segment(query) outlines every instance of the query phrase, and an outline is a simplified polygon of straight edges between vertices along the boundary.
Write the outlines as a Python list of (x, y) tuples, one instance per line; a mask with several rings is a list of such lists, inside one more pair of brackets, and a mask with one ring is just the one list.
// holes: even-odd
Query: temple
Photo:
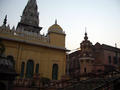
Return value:
[(66, 65), (66, 53), (67, 49), (65, 47), (65, 37), (66, 35), (61, 26), (57, 24), (57, 20), (55, 20), (55, 23), (48, 28), (48, 31), (46, 35), (41, 34), (40, 32), (42, 29), (43, 28), (39, 26), (39, 16), (37, 4), (36, 0), (29, 0), (23, 11), (20, 22), (18, 24), (16, 30), (14, 26), (12, 29), (11, 29), (9, 25), (7, 25), (7, 16), (5, 16), (5, 18), (3, 22), (3, 24), (0, 28), (0, 38), (2, 45), (3, 43), (6, 49), (5, 52), (5, 56), (11, 56), (15, 64), (15, 67), (14, 67), (17, 73), (19, 74), (18, 79), (27, 79), (36, 77), (39, 78), (43, 78), (41, 77), (47, 78), (51, 80), (60, 80), (63, 75), (65, 75)]

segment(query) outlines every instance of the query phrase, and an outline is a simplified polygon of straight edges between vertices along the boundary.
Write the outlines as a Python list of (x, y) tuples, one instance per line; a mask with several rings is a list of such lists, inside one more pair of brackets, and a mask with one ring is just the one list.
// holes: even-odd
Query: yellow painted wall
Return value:
[(60, 47), (65, 47), (65, 34), (51, 33), (53, 32), (49, 33), (50, 40), (50, 44), (53, 45)]
[[(21, 68), (21, 64), (24, 60), (25, 64), (25, 68), (24, 73), (26, 73), (26, 68), (27, 62), (30, 58), (31, 59), (34, 61), (34, 73), (35, 71), (36, 64), (39, 64), (39, 72), (41, 77), (46, 77), (52, 79), (52, 68), (53, 64), (58, 64), (58, 79), (60, 79), (62, 75), (65, 75), (66, 61), (66, 51), (64, 50), (56, 49), (48, 47), (46, 47), (38, 45), (33, 45), (20, 42), (10, 40), (2, 39), (2, 43), (4, 44), (6, 49), (5, 54), (6, 56), (11, 55), (14, 57), (15, 61), (15, 67), (18, 74), (20, 74)], [(62, 39), (61, 38), (61, 42), (58, 43), (61, 43), (60, 45), (63, 45), (63, 43), (62, 42), (62, 40), (65, 41)], [(55, 41), (57, 39), (56, 37)], [(59, 44), (55, 44), (58, 45)]]
[(32, 60), (34, 61), (34, 74), (35, 72), (36, 64), (39, 64), (39, 73), (41, 77), (46, 77), (52, 79), (52, 70), (53, 64), (58, 64), (58, 79), (62, 78), (60, 77), (64, 75), (65, 75), (66, 65), (66, 57), (65, 40), (65, 34), (63, 33), (64, 34), (53, 32), (50, 33), (46, 36), (41, 35), (41, 36), (30, 35), (24, 32), (20, 32), (11, 30), (7, 28), (0, 27), (0, 38), (5, 46), (6, 50), (5, 51), (5, 55), (8, 56), (13, 56), (15, 61), (15, 68), (18, 74), (20, 74), (21, 70), (21, 66), (22, 62), (25, 62), (25, 67), (24, 74), (26, 74), (26, 69), (27, 61), (31, 59)]

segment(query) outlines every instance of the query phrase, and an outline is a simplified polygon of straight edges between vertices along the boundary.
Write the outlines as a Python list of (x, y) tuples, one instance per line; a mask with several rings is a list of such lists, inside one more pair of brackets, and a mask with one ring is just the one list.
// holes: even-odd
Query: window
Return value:
[(57, 80), (58, 78), (58, 64), (53, 64), (52, 71), (52, 80)]
[(85, 66), (84, 71), (86, 74), (86, 68)]
[(26, 73), (26, 77), (28, 78), (32, 78), (33, 77), (34, 69), (34, 64), (33, 60), (28, 60), (27, 64)]
[(117, 57), (113, 57), (113, 62), (114, 64), (118, 64)]
[(24, 77), (24, 70), (25, 64), (26, 63), (22, 62), (21, 67), (21, 72), (20, 77)]
[(36, 64), (36, 71), (35, 71), (37, 75), (39, 72), (39, 64)]
[(108, 56), (108, 61), (110, 65), (112, 63), (111, 58), (111, 56)]

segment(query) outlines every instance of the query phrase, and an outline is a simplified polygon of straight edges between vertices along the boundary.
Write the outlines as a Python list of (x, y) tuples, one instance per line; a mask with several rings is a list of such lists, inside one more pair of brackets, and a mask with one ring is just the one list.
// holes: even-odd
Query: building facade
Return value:
[(58, 80), (65, 74), (66, 64), (66, 57), (65, 38), (66, 34), (65, 33), (61, 27), (57, 24), (57, 19), (55, 22), (48, 30), (48, 33), (45, 35), (40, 34), (40, 32), (42, 29), (43, 28), (39, 26), (39, 15), (36, 0), (29, 0), (24, 10), (23, 11), (20, 22), (18, 24), (16, 29), (13, 27), (11, 30), (8, 24), (8, 26), (6, 25), (7, 21), (7, 15), (5, 18), (3, 24), (0, 28), (0, 39), (1, 41), (4, 45), (6, 49), (5, 51), (5, 55), (12, 58), (14, 60), (15, 68), (16, 72), (20, 75), (19, 78), (31, 78), (35, 76), (36, 75), (39, 77), (44, 77), (48, 78), (52, 80)]
[(67, 57), (69, 58), (67, 58), (69, 63), (67, 63), (67, 71), (68, 71), (70, 76), (73, 77), (77, 76), (78, 75), (91, 74), (89, 73), (96, 74), (100, 72), (102, 73), (109, 72), (116, 69), (117, 70), (119, 70), (120, 68), (120, 50), (119, 48), (107, 45), (98, 43), (98, 42), (94, 45), (88, 40), (87, 33), (85, 33), (85, 35), (84, 39), (80, 44), (80, 50), (74, 51), (76, 52), (70, 53)]

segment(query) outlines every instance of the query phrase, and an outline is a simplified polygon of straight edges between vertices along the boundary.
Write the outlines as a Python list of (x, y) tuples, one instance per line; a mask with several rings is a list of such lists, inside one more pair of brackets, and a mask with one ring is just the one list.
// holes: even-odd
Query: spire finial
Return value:
[(87, 34), (87, 28), (85, 26), (85, 35), (84, 39), (87, 40), (88, 39)]
[(85, 33), (87, 36), (87, 27), (85, 25)]
[(55, 19), (55, 24), (57, 24), (57, 19)]
[(6, 14), (3, 24), (4, 25), (6, 26), (7, 22), (7, 15)]
[(85, 34), (87, 31), (87, 27), (85, 25)]
[(117, 43), (115, 43), (115, 47), (117, 48)]

